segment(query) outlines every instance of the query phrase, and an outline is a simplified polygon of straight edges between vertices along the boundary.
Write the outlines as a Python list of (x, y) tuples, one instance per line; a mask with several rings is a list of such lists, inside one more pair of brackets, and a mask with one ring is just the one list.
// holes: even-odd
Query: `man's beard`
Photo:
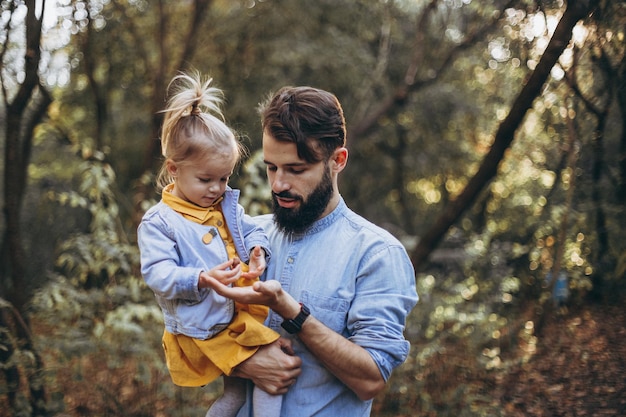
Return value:
[[(272, 195), (273, 204), (274, 220), (279, 229), (285, 233), (290, 234), (302, 233), (320, 218), (328, 205), (333, 193), (332, 181), (328, 169), (324, 169), (324, 174), (320, 182), (304, 202), (301, 196), (291, 194), (287, 191)], [(297, 198), (300, 202), (300, 207), (296, 209), (290, 209), (281, 207), (277, 201), (277, 197), (292, 198)]]

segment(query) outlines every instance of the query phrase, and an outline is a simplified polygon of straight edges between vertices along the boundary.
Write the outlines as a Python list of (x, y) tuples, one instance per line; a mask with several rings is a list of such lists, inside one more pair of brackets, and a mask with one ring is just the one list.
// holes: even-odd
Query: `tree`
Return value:
[[(39, 77), (39, 68), (41, 56), (41, 35), (44, 1), (38, 16), (36, 10), (35, 0), (28, 0), (23, 3), (14, 1), (4, 4), (10, 16), (6, 21), (4, 42), (0, 54), (3, 69), (0, 74), (5, 113), (5, 152), (3, 177), (4, 181), (4, 212), (5, 227), (0, 246), (0, 297), (12, 303), (3, 302), (0, 318), (0, 327), (10, 330), (1, 332), (1, 339), (5, 348), (0, 351), (0, 360), (6, 381), (11, 390), (8, 400), (12, 409), (16, 406), (18, 388), (21, 382), (17, 351), (30, 351), (35, 359), (32, 376), (42, 369), (41, 359), (34, 348), (25, 307), (30, 295), (26, 283), (27, 268), (22, 239), (22, 224), (21, 213), (23, 199), (27, 185), (27, 169), (30, 161), (35, 126), (41, 122), (52, 99)], [(28, 377), (30, 394), (28, 400), (35, 415), (46, 415), (45, 404), (45, 387), (38, 378)], [(12, 33), (21, 27), (26, 31), (22, 58), (18, 60), (20, 67), (7, 66), (7, 58), (16, 52), (11, 49)], [(26, 8), (25, 22), (19, 22), (16, 11)], [(9, 82), (10, 71), (23, 75), (23, 80), (15, 77)], [(11, 90), (8, 85), (14, 85), (16, 91)]]

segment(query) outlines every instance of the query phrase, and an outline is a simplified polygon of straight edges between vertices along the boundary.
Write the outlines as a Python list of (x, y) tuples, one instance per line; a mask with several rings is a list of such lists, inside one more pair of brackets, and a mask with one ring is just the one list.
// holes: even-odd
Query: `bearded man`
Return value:
[[(417, 302), (414, 269), (403, 245), (388, 232), (366, 220), (348, 208), (338, 189), (338, 177), (348, 162), (345, 120), (340, 103), (334, 95), (326, 91), (309, 87), (283, 87), (261, 107), (263, 135), (263, 155), (273, 199), (273, 214), (258, 217), (257, 221), (268, 233), (272, 255), (266, 271), (266, 280), (251, 287), (232, 288), (214, 282), (212, 286), (220, 294), (248, 304), (264, 304), (272, 308), (266, 324), (281, 333), (282, 338), (273, 344), (262, 348), (251, 358), (238, 366), (233, 375), (249, 379), (268, 393), (284, 394), (281, 416), (370, 416), (373, 397), (382, 391), (393, 370), (406, 360), (410, 346), (404, 335), (406, 318)], [(251, 416), (250, 396), (248, 404), (239, 411), (239, 416)]]

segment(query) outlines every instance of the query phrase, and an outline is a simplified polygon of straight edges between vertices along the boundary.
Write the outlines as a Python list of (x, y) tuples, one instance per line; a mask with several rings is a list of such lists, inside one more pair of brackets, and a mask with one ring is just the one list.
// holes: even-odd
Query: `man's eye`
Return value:
[(273, 166), (267, 166), (267, 170), (273, 172), (275, 172), (277, 169), (277, 167)]

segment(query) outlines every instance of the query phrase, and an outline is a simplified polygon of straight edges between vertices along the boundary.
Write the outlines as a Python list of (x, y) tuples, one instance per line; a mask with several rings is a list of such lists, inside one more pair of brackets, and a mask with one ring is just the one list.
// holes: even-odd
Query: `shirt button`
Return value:
[(294, 262), (294, 258), (293, 257), (289, 257), (287, 260), (287, 262), (291, 264), (292, 263)]

